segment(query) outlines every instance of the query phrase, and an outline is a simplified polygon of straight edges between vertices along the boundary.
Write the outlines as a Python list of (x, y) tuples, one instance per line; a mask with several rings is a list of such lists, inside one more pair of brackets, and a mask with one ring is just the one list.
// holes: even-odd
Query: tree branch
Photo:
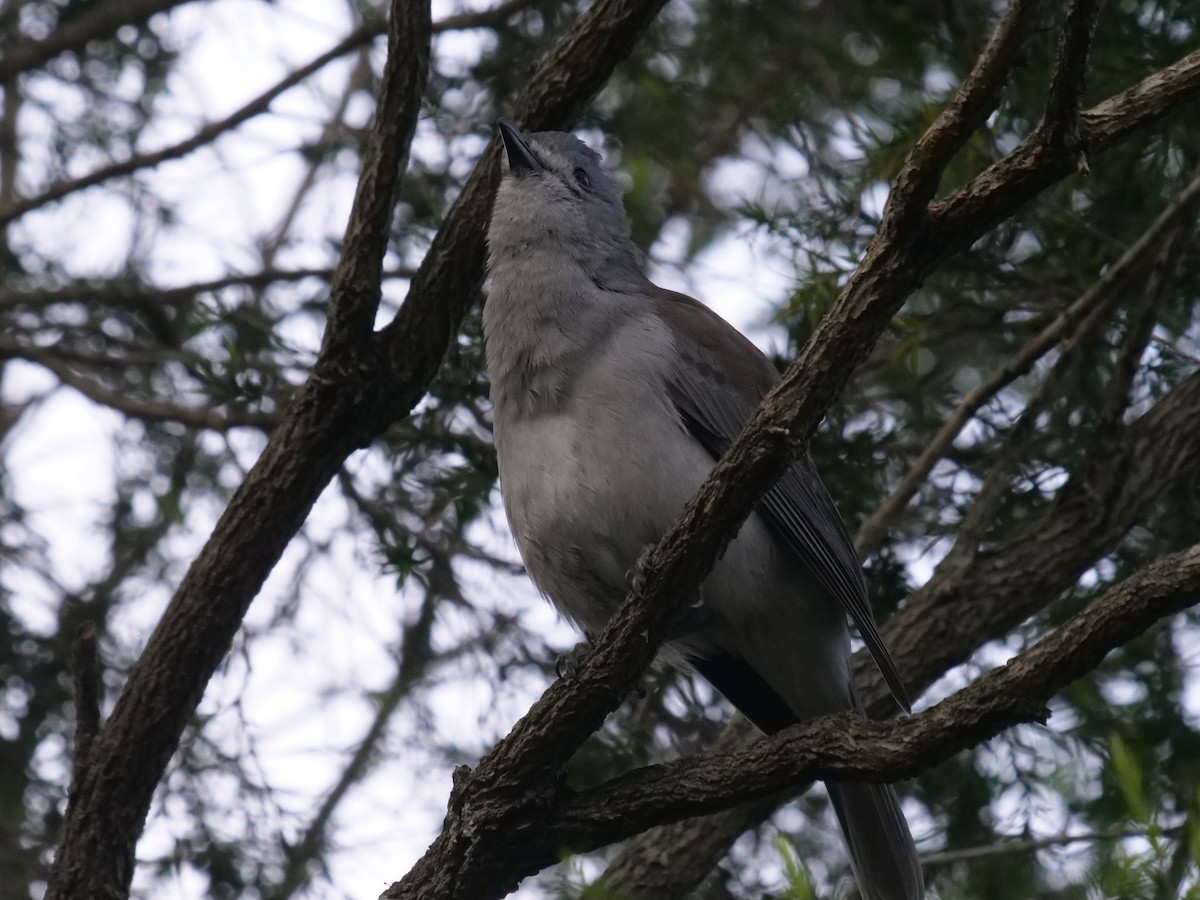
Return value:
[[(1190, 483), (1200, 469), (1200, 372), (1182, 381), (1140, 419), (1127, 428), (1113, 453), (1101, 463), (1069, 481), (1057, 494), (1046, 513), (1009, 542), (977, 556), (969, 566), (941, 564), (930, 580), (890, 617), (882, 632), (911, 691), (918, 693), (951, 668), (968, 660), (981, 641), (1003, 636), (1070, 587), (1099, 558), (1112, 550), (1164, 493)], [(863, 655), (858, 655), (854, 666), (868, 713), (887, 715), (894, 709), (879, 678)]]
[(0, 228), (25, 214), (85, 189), (182, 157), (214, 141), (253, 118), (269, 111), (271, 103), (282, 94), (301, 83), (331, 62), (367, 44), (379, 34), (384, 26), (380, 23), (370, 22), (362, 25), (329, 50), (289, 74), (270, 88), (222, 119), (209, 123), (184, 140), (156, 151), (134, 154), (124, 161), (100, 168), (82, 176), (52, 184), (35, 196), (22, 199), (0, 209)]
[(97, 635), (95, 625), (89, 622), (80, 626), (73, 648), (74, 697), (76, 717), (73, 753), (73, 785), (77, 783), (89, 765), (91, 745), (100, 726), (100, 680), (98, 668)]
[(14, 76), (40, 67), (63, 52), (72, 51), (82, 52), (88, 43), (111, 38), (123, 26), (140, 24), (155, 15), (185, 4), (191, 0), (126, 0), (121, 4), (107, 3), (95, 4), (64, 21), (44, 39), (19, 43), (5, 49), (4, 55), (0, 57), (0, 82), (6, 81)]
[(1185, 202), (1186, 215), (1166, 238), (1154, 265), (1147, 278), (1140, 305), (1130, 311), (1124, 337), (1118, 346), (1112, 372), (1096, 417), (1094, 442), (1096, 455), (1107, 453), (1106, 446), (1121, 430), (1121, 422), (1131, 402), (1131, 389), (1140, 367), (1142, 357), (1153, 333), (1159, 312), (1174, 292), (1187, 249), (1195, 237), (1197, 201), (1200, 196), (1200, 169), (1181, 197)]
[(1087, 317), (1107, 318), (1110, 309), (1120, 297), (1119, 290), (1134, 271), (1146, 265), (1147, 261), (1159, 252), (1162, 238), (1184, 214), (1190, 214), (1192, 204), (1200, 195), (1200, 175), (1192, 180), (1143, 233), (1104, 274), (1017, 353), (994, 371), (961, 400), (897, 486), (858, 530), (855, 543), (860, 556), (868, 556), (878, 549), (886, 535), (962, 430), (978, 411), (1002, 390), (1018, 378), (1030, 372), (1036, 363)]
[(447, 31), (492, 27), (503, 25), (516, 14), (535, 5), (539, 0), (506, 0), (493, 8), (456, 14), (447, 17), (433, 24), (435, 33)]
[(1102, 0), (1073, 0), (1068, 7), (1065, 23), (1061, 35), (1045, 111), (1039, 127), (1050, 144), (1074, 151), (1079, 144), (1079, 122), (1089, 54)]
[[(424, 386), (432, 378), (463, 318), (476, 297), (484, 276), (485, 230), (480, 223), (487, 221), (499, 173), (500, 138), (494, 138), (449, 210), (411, 284), (408, 301), (379, 335), (379, 346), (389, 359), (386, 377)], [(602, 0), (592, 6), (539, 64), (513, 105), (510, 115), (529, 129), (559, 128), (573, 123), (587, 103), (599, 91), (661, 9), (666, 0)], [(402, 394), (388, 419), (406, 415), (419, 398)]]
[[(740, 835), (763, 822), (780, 806), (795, 796), (796, 791), (788, 790), (779, 795), (756, 800), (703, 816), (655, 827), (632, 836), (623, 844), (596, 883), (596, 887), (602, 897), (619, 897), (625, 900), (680, 900), (691, 895), (709, 876)], [(756, 740), (761, 734), (740, 714), (732, 720), (712, 748), (713, 752), (721, 753)]]
[[(295, 269), (265, 269), (257, 272), (235, 273), (206, 281), (170, 287), (155, 287), (125, 280), (75, 282), (58, 288), (30, 290), (11, 289), (0, 292), (0, 309), (27, 306), (45, 307), (60, 303), (108, 303), (141, 309), (160, 308), (165, 305), (176, 305), (205, 293), (216, 293), (231, 287), (246, 287), (257, 291), (277, 283), (291, 283), (311, 278), (329, 282), (334, 272), (332, 266)], [(383, 280), (411, 278), (415, 270), (401, 267), (383, 272)]]
[[(1079, 474), (1060, 492), (1062, 497), (1020, 535), (962, 569), (944, 561), (932, 578), (886, 623), (884, 634), (903, 678), (915, 696), (951, 668), (968, 660), (981, 644), (1004, 636), (1076, 583), (1079, 575), (1119, 541), (1166, 494), (1192, 482), (1200, 470), (1200, 375), (1172, 391), (1126, 432), (1091, 470)], [(754, 801), (702, 819), (672, 824), (638, 837), (620, 854), (602, 880), (622, 896), (674, 900), (688, 895), (743, 831), (757, 825), (790, 795), (771, 801)], [(885, 718), (895, 714), (895, 706), (869, 654), (861, 650), (852, 661), (856, 680), (861, 688), (868, 715)], [(649, 846), (645, 853), (636, 852), (643, 839)]]
[(572, 795), (564, 790), (560, 808), (561, 820), (547, 823), (562, 847), (588, 851), (650, 826), (718, 809), (818, 779), (890, 782), (908, 778), (1019, 723), (1044, 721), (1051, 715), (1046, 704), (1063, 688), (1095, 668), (1110, 651), (1132, 640), (1162, 618), (1194, 605), (1200, 598), (1200, 544), (1158, 560), (1109, 590), (1051, 635), (927, 711), (885, 723), (869, 721), (850, 713), (831, 716), (800, 725), (727, 754), (702, 754), (676, 762), (634, 770), (593, 789)]
[(318, 810), (295, 843), (285, 845), (286, 862), (282, 878), (273, 895), (280, 900), (290, 897), (307, 887), (310, 881), (310, 863), (319, 856), (327, 844), (329, 828), (335, 812), (352, 787), (360, 782), (369, 772), (392, 718), (414, 686), (424, 674), (434, 655), (430, 642), (435, 612), (442, 595), (431, 587), (426, 592), (416, 620), (404, 628), (397, 669), (391, 684), (380, 695), (373, 720), (346, 763), (340, 777), (323, 799)]
[(379, 302), (383, 260), (385, 255), (400, 177), (407, 167), (408, 157), (428, 76), (431, 35), (430, 3), (417, 0), (393, 0), (388, 34), (388, 62), (384, 71), (376, 109), (345, 236), (345, 247), (332, 277), (330, 304), (318, 365), (324, 360), (349, 360), (357, 347), (370, 336)]
[[(731, 535), (806, 440), (830, 401), (885, 328), (891, 315), (923, 274), (906, 262), (906, 253), (923, 229), (895, 227), (899, 221), (912, 221), (914, 205), (923, 209), (926, 186), (935, 182), (949, 160), (948, 148), (969, 138), (971, 122), (985, 119), (991, 108), (979, 99), (993, 93), (1016, 52), (1018, 44), (1009, 37), (992, 42), (954, 100), (910, 154), (901, 172), (907, 186), (907, 206), (893, 197), (861, 267), (787, 372), (657, 549), (648, 568), (645, 601), (630, 596), (591, 651), (578, 678), (551, 687), (512, 732), (483, 759), (473, 778), (481, 784), (521, 782), (525, 778), (551, 777), (628, 691), (656, 653), (675, 610), (700, 582)], [(1029, 5), (1015, 0), (1000, 30), (1005, 36), (1019, 30), (1014, 21), (1028, 27)], [(555, 740), (542, 742), (539, 753), (520, 754), (522, 743), (536, 734), (554, 733)]]
[(955, 96), (911, 150), (895, 180), (880, 228), (881, 235), (888, 229), (899, 229), (915, 225), (915, 218), (923, 217), (928, 203), (933, 197), (945, 168), (977, 128), (983, 125), (999, 103), (1000, 95), (1014, 64), (1038, 18), (1041, 4), (1038, 0), (1009, 0), (1007, 12), (980, 55), (971, 72)]
[[(271, 103), (282, 94), (301, 83), (331, 62), (367, 45), (387, 31), (387, 22), (372, 15), (332, 48), (289, 74), (267, 90), (224, 118), (201, 127), (189, 138), (156, 151), (134, 154), (124, 161), (100, 168), (80, 177), (53, 183), (34, 196), (7, 202), (0, 194), (0, 228), (29, 212), (43, 207), (78, 192), (184, 156), (213, 142), (251, 119), (269, 111)], [(492, 9), (454, 15), (431, 25), (433, 33), (503, 24), (514, 14), (533, 5), (533, 0), (510, 0)], [(0, 74), (5, 70), (4, 62), (0, 61)], [(186, 0), (175, 0), (170, 5), (178, 5)]]
[[(932, 224), (938, 237), (951, 243), (950, 253), (972, 244), (988, 227), (985, 223), (1005, 218), (1051, 184), (1070, 174), (1077, 167), (1077, 156), (1050, 145), (1041, 133), (1036, 131), (1011, 153), (991, 166), (966, 185), (930, 207)], [(1093, 154), (1109, 148), (1161, 119), (1200, 93), (1200, 53), (1199, 49), (1148, 76), (1136, 85), (1104, 101), (1082, 114), (1080, 141), (1086, 153)]]
[(220, 412), (212, 408), (190, 407), (175, 404), (142, 400), (124, 393), (107, 390), (88, 378), (72, 371), (69, 367), (54, 360), (52, 353), (30, 353), (21, 355), (14, 353), (8, 356), (23, 358), (45, 367), (63, 384), (77, 391), (86, 398), (130, 417), (149, 422), (178, 422), (192, 428), (205, 429), (223, 433), (235, 428), (247, 427), (269, 432), (279, 420), (278, 414), (254, 410)]
[(1124, 840), (1133, 837), (1146, 837), (1152, 834), (1163, 837), (1172, 837), (1182, 834), (1183, 826), (1167, 828), (1131, 828), (1105, 832), (1090, 832), (1075, 834), (1060, 834), (1047, 837), (1018, 840), (1003, 840), (996, 843), (964, 848), (959, 850), (929, 853), (921, 856), (922, 865), (926, 867), (952, 865), (957, 863), (1032, 852), (1079, 843), (1092, 843)]
[(193, 563), (133, 669), (108, 722), (93, 743), (91, 760), (68, 812), (46, 895), (47, 900), (126, 896), (133, 873), (134, 850), (155, 787), (215, 669), (227, 651), (249, 603), (327, 483), (362, 436), (361, 395), (334, 377), (354, 370), (358, 348), (348, 342), (365, 305), (373, 302), (363, 273), (378, 279), (391, 213), (391, 198), (414, 128), (428, 66), (430, 34), (428, 3), (421, 0), (393, 0), (383, 84), (361, 176), (380, 196), (356, 195), (342, 258), (336, 268), (332, 287), (330, 328), (313, 373), (223, 515), (209, 541)]

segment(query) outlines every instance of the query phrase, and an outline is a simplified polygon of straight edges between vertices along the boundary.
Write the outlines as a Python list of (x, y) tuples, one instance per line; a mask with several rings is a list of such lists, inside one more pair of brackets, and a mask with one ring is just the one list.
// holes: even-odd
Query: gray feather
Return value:
[[(710, 310), (690, 297), (659, 289), (655, 296), (659, 313), (672, 327), (680, 364), (670, 384), (671, 395), (690, 429), (716, 459), (724, 453), (768, 390), (779, 380), (772, 365), (753, 345)], [(849, 613), (899, 705), (908, 713), (912, 708), (904, 684), (875, 623), (861, 569), (849, 535), (808, 454), (796, 461), (766, 494), (760, 506), (769, 521), (822, 585)], [(713, 360), (736, 361), (737, 365), (713, 366)]]
[[(516, 543), (533, 581), (558, 609), (590, 636), (600, 632), (625, 594), (625, 575), (645, 546), (661, 538), (778, 376), (764, 356), (723, 320), (692, 299), (660, 290), (646, 279), (617, 188), (593, 152), (569, 134), (521, 134), (507, 122), (502, 128), (514, 168), (501, 180), (489, 229), (491, 287), (483, 314), (502, 498)], [(660, 652), (660, 662), (700, 671), (767, 731), (822, 714), (859, 708), (849, 669), (849, 612), (901, 703), (908, 701), (873, 621), (859, 565), (837, 511), (807, 457), (795, 464), (749, 518), (699, 590), (704, 614), (689, 618), (690, 631), (676, 636)], [(922, 894), (915, 849), (891, 788), (842, 784), (830, 786), (864, 896), (872, 900), (919, 900)]]

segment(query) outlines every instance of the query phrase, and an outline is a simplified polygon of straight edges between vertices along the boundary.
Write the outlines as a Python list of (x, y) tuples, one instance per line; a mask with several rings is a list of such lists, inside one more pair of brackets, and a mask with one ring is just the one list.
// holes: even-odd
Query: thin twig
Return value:
[[(1196, 228), (1195, 218), (1197, 203), (1194, 196), (1187, 205), (1186, 215), (1167, 239), (1147, 280), (1140, 306), (1130, 312), (1125, 334), (1118, 348), (1111, 375), (1100, 404), (1094, 428), (1096, 453), (1103, 453), (1103, 443), (1115, 436), (1132, 399), (1130, 395), (1134, 380), (1140, 368), (1141, 359), (1150, 341), (1161, 309), (1173, 294), (1187, 250), (1193, 239)], [(1200, 186), (1200, 171), (1192, 184)]]
[[(256, 272), (232, 274), (207, 281), (168, 287), (158, 287), (126, 280), (77, 282), (59, 288), (30, 290), (10, 289), (0, 292), (0, 308), (23, 306), (48, 306), (59, 303), (85, 302), (137, 306), (176, 305), (205, 293), (216, 293), (231, 287), (246, 287), (256, 290), (278, 283), (290, 283), (311, 278), (328, 282), (335, 271), (331, 266), (296, 269), (266, 269)], [(412, 278), (414, 270), (404, 266), (384, 271), (382, 278), (388, 280)]]
[[(387, 32), (386, 20), (369, 15), (361, 25), (327, 51), (289, 74), (267, 90), (224, 118), (201, 127), (189, 138), (156, 151), (134, 154), (124, 161), (101, 168), (82, 176), (52, 184), (34, 196), (0, 204), (0, 228), (23, 215), (85, 189), (159, 165), (164, 162), (179, 158), (213, 142), (251, 119), (269, 111), (270, 105), (277, 97), (301, 83), (330, 63), (367, 45)], [(515, 14), (533, 5), (534, 0), (510, 0), (494, 8), (451, 16), (431, 26), (434, 33), (471, 28), (490, 27), (502, 24)], [(155, 0), (160, 5), (168, 7), (181, 4), (182, 0)], [(0, 78), (6, 67), (0, 63)]]
[(1157, 836), (1172, 837), (1182, 833), (1183, 825), (1152, 830), (1145, 828), (1132, 828), (1106, 832), (1090, 832), (1074, 834), (1061, 834), (1047, 837), (1005, 841), (959, 849), (922, 854), (920, 858), (923, 867), (943, 866), (1010, 855), (1027, 853), (1079, 843), (1092, 843), (1114, 841), (1137, 837), (1144, 837), (1152, 833)]
[(1093, 340), (1107, 320), (1110, 311), (1121, 296), (1115, 288), (1123, 284), (1132, 273), (1145, 266), (1162, 252), (1162, 237), (1177, 217), (1189, 211), (1200, 195), (1200, 177), (1196, 177), (1156, 220), (1153, 226), (1125, 253), (1111, 271), (1120, 278), (1102, 279), (1091, 289), (1107, 292), (1107, 298), (1093, 303), (1047, 373), (1031, 392), (1021, 413), (992, 464), (978, 493), (962, 518), (950, 556), (960, 566), (975, 553), (1009, 489), (1010, 478), (1019, 466), (1034, 438), (1039, 418), (1048, 409), (1080, 355), (1081, 349)]
[(483, 10), (459, 13), (440, 20), (433, 25), (434, 33), (456, 30), (497, 27), (505, 24), (516, 14), (535, 5), (540, 0), (508, 0), (492, 8)]
[(48, 353), (38, 360), (63, 383), (94, 402), (133, 418), (149, 422), (177, 422), (189, 427), (226, 433), (235, 428), (254, 428), (268, 433), (279, 422), (280, 414), (254, 410), (219, 412), (211, 408), (191, 407), (139, 399), (128, 394), (107, 390), (90, 379), (76, 373), (66, 366), (57, 364)]
[(80, 177), (52, 184), (35, 196), (23, 199), (0, 209), (0, 228), (31, 211), (87, 188), (177, 159), (211, 143), (249, 120), (269, 111), (271, 103), (279, 96), (302, 82), (331, 62), (368, 43), (377, 36), (383, 26), (373, 21), (362, 25), (329, 50), (290, 73), (270, 88), (224, 118), (203, 126), (187, 139), (153, 152), (134, 154), (124, 161), (100, 168)]
[(352, 788), (370, 773), (373, 762), (379, 758), (378, 749), (397, 710), (423, 675), (434, 657), (430, 637), (440, 597), (438, 592), (431, 588), (426, 591), (416, 619), (404, 629), (396, 672), (391, 684), (378, 696), (376, 711), (371, 723), (351, 754), (338, 779), (322, 800), (318, 809), (297, 841), (284, 845), (286, 861), (283, 876), (273, 895), (282, 900), (304, 889), (311, 880), (310, 863), (319, 856), (326, 846), (333, 816)]
[(938, 462), (942, 459), (962, 430), (978, 411), (1007, 386), (1032, 370), (1035, 364), (1087, 318), (1091, 323), (1107, 318), (1113, 305), (1120, 299), (1120, 291), (1132, 273), (1145, 266), (1159, 251), (1163, 236), (1200, 196), (1200, 176), (1196, 176), (1105, 273), (1017, 353), (992, 372), (962, 399), (892, 492), (860, 527), (854, 543), (861, 557), (875, 552)]

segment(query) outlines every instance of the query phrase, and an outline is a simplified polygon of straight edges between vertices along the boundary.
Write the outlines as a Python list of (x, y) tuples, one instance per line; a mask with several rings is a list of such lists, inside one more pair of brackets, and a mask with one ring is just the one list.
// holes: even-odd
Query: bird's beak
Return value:
[(532, 174), (540, 171), (544, 168), (534, 155), (528, 143), (518, 128), (509, 120), (502, 118), (496, 121), (507, 152), (511, 172), (517, 175)]

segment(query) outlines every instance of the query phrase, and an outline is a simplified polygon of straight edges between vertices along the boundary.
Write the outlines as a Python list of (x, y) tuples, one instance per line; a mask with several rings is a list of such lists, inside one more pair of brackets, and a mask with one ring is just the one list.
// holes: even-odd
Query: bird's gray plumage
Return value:
[[(511, 164), (497, 192), (488, 236), (492, 284), (483, 315), (502, 498), (522, 558), (537, 586), (588, 635), (599, 633), (625, 593), (626, 575), (644, 546), (661, 538), (778, 376), (754, 345), (715, 314), (691, 298), (658, 288), (648, 280), (630, 234), (619, 187), (604, 170), (597, 155), (569, 133), (522, 134), (508, 122), (500, 124)], [(766, 732), (819, 715), (859, 708), (849, 671), (849, 613), (901, 706), (909, 707), (902, 682), (872, 619), (862, 573), (840, 517), (807, 456), (795, 463), (759, 505), (701, 587), (701, 614), (659, 654), (662, 661), (700, 672)], [(921, 874), (909, 832), (893, 791), (886, 786), (832, 783), (828, 786), (866, 900), (918, 900), (924, 895)]]

